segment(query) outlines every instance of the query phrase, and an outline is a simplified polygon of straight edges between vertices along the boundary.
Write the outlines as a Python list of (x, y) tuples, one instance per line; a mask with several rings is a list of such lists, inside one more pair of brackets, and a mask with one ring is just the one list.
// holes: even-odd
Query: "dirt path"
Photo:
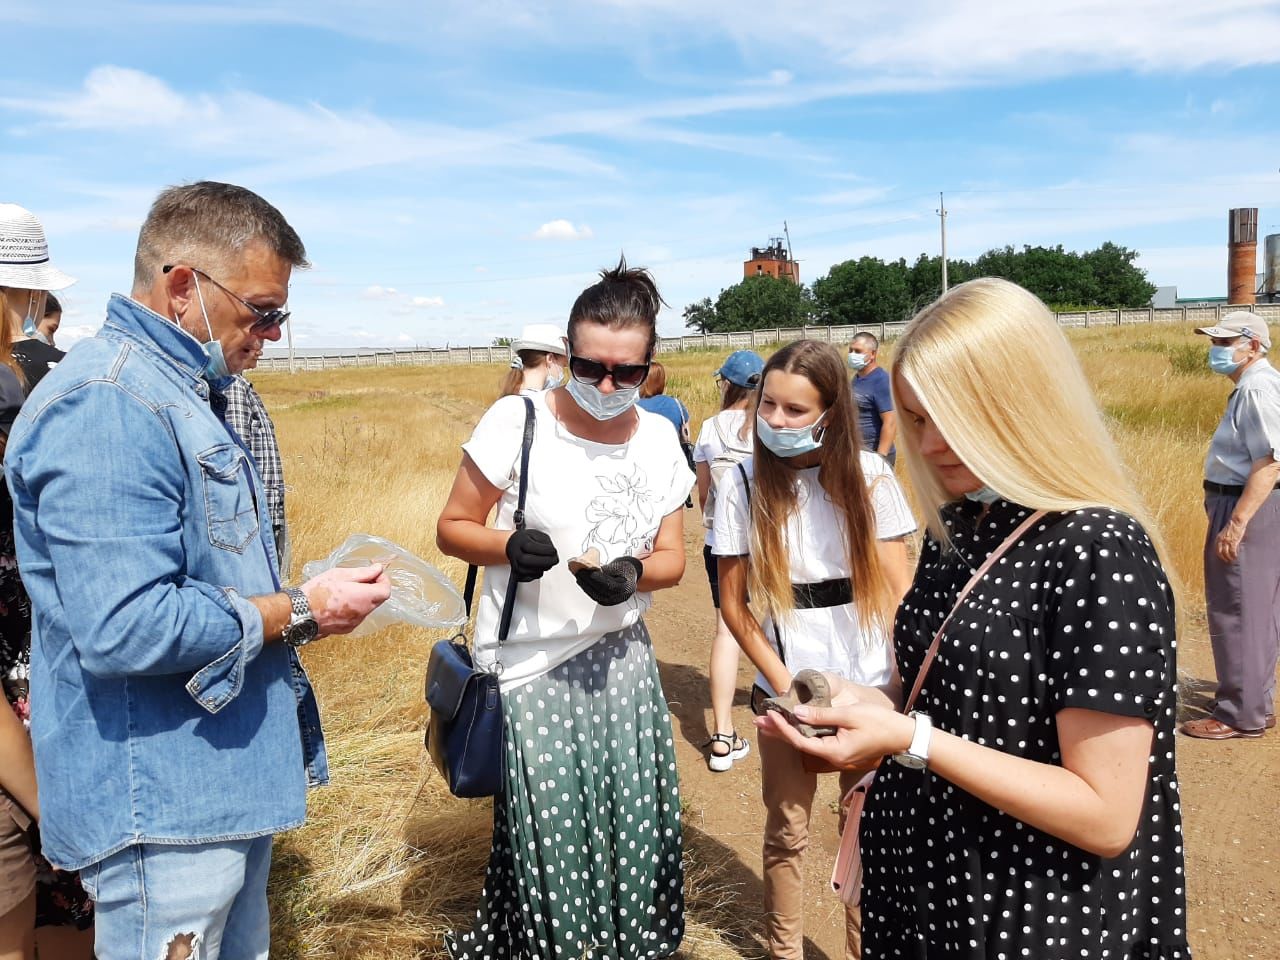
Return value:
[[(1196, 960), (1276, 960), (1280, 955), (1280, 737), (1275, 731), (1260, 741), (1206, 742), (1177, 738), (1187, 846), (1189, 925)], [(688, 835), (703, 859), (714, 860), (717, 881), (731, 888), (737, 897), (736, 912), (742, 921), (736, 941), (744, 956), (762, 956), (760, 866), (763, 807), (759, 798), (759, 764), (747, 698), (754, 672), (743, 657), (734, 709), (736, 728), (753, 742), (753, 753), (726, 773), (709, 772), (700, 746), (710, 734), (706, 660), (715, 622), (701, 560), (701, 538), (694, 511), (685, 513), (689, 565), (682, 585), (662, 593), (647, 619), (661, 665), (663, 684), (673, 712)], [(839, 960), (843, 955), (842, 909), (826, 885), (837, 841), (835, 805), (838, 799), (834, 777), (824, 777), (815, 803), (807, 865), (806, 956), (815, 960)], [(1213, 672), (1211, 655), (1202, 624), (1194, 624), (1180, 654), (1181, 673), (1190, 678), (1185, 692), (1188, 716), (1200, 714), (1210, 692)]]

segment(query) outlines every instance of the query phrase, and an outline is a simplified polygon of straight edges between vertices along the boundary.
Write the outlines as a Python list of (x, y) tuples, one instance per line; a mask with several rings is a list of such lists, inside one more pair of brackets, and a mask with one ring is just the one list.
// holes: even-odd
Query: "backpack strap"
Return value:
[(743, 484), (748, 506), (750, 505), (751, 495), (751, 485), (742, 461), (739, 461), (736, 465), (738, 471), (741, 477)]

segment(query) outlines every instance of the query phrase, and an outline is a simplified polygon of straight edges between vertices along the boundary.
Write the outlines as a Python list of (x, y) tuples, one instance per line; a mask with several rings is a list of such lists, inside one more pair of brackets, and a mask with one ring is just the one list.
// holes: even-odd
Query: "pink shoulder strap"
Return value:
[(1045, 516), (1046, 511), (1040, 510), (1031, 514), (992, 552), (959, 593), (952, 609), (939, 628), (923, 660), (912, 689), (903, 709), (903, 713), (909, 713), (912, 709), (939, 648), (942, 636), (953, 617), (975, 585), (990, 569), (1022, 536), (1029, 528)]

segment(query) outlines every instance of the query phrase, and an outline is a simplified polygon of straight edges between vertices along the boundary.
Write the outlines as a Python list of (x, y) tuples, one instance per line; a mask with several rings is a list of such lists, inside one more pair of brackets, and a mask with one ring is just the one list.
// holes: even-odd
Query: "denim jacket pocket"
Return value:
[(257, 508), (248, 473), (249, 464), (243, 450), (233, 442), (216, 445), (198, 453), (196, 458), (200, 464), (204, 488), (209, 540), (213, 546), (240, 553), (259, 535), (259, 521)]

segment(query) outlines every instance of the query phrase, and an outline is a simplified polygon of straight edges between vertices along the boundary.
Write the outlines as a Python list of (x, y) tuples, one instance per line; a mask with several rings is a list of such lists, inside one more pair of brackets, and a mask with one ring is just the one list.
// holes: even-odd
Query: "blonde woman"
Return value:
[[(860, 449), (856, 412), (841, 355), (831, 345), (803, 339), (783, 347), (764, 364), (755, 410), (754, 455), (740, 467), (726, 472), (716, 490), (714, 529), (723, 617), (735, 639), (759, 671), (756, 685), (766, 697), (787, 692), (797, 671), (822, 670), (871, 687), (891, 684), (893, 672), (886, 628), (909, 581), (905, 538), (916, 526), (889, 465), (877, 454)], [(803, 957), (803, 864), (817, 775), (803, 765), (804, 755), (773, 739), (759, 742), (762, 799), (766, 808), (763, 844), (764, 902), (768, 947), (772, 957), (799, 960)], [(846, 956), (857, 958), (857, 923), (852, 913), (846, 917)], [(766, 615), (762, 622), (748, 609), (748, 586), (751, 599)], [(846, 790), (858, 777), (841, 773)]]
[(894, 643), (903, 686), (911, 688), (930, 644), (976, 569), (1034, 511), (1045, 511), (976, 584), (947, 626), (911, 716), (900, 715), (880, 692), (850, 686), (838, 692), (836, 708), (797, 710), (807, 723), (835, 724), (837, 736), (808, 741), (766, 718), (760, 725), (799, 748), (846, 767), (882, 759), (863, 812), (863, 955), (866, 960), (906, 957), (1184, 960), (1187, 948), (1182, 839), (1173, 741), (1176, 697), (1174, 598), (1147, 514), (1112, 443), (1079, 364), (1046, 307), (1030, 293), (1004, 280), (982, 279), (957, 286), (916, 317), (896, 346), (893, 379), (906, 462), (930, 528), (914, 581), (896, 616)]
[(513, 353), (510, 368), (503, 378), (500, 396), (531, 396), (561, 385), (566, 365), (563, 330), (552, 324), (533, 324), (524, 326), (520, 338), (512, 341), (511, 346)]

